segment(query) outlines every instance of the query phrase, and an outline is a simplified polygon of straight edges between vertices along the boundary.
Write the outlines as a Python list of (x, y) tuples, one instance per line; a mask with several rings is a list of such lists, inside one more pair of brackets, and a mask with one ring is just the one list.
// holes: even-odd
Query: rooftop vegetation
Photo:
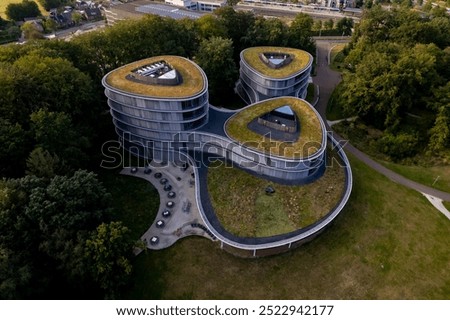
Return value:
[[(323, 134), (321, 125), (318, 116), (313, 110), (311, 106), (302, 100), (290, 97), (283, 97), (260, 102), (242, 110), (231, 117), (226, 124), (226, 132), (232, 139), (241, 143), (245, 143), (247, 147), (255, 149), (272, 155), (298, 159), (310, 156), (317, 152), (321, 148)], [(269, 139), (258, 134), (247, 127), (248, 123), (264, 114), (284, 105), (289, 105), (296, 114), (300, 124), (300, 134), (298, 138), (295, 142), (287, 142), (274, 145), (274, 140)]]
[[(173, 56), (158, 56), (134, 62), (121, 67), (111, 72), (106, 78), (106, 82), (113, 87), (118, 89), (136, 94), (162, 98), (176, 98), (189, 97), (200, 93), (206, 85), (205, 80), (199, 68), (192, 62), (184, 58)], [(181, 83), (175, 86), (153, 85), (136, 82), (126, 79), (126, 76), (132, 72), (132, 70), (151, 63), (161, 61), (159, 60), (164, 60), (174, 67), (181, 75), (182, 79)]]
[[(344, 169), (340, 165), (329, 166), (323, 176), (314, 182), (303, 186), (295, 186), (281, 185), (253, 175), (239, 169), (227, 167), (222, 163), (215, 163), (208, 171), (208, 189), (213, 207), (218, 219), (225, 229), (235, 235), (245, 237), (259, 237), (272, 236), (286, 233), (300, 229), (312, 224), (326, 215), (338, 202), (343, 193), (345, 185)], [(268, 196), (264, 191), (270, 185), (276, 192)]]
[[(310, 62), (312, 61), (312, 57), (305, 51), (297, 49), (281, 47), (253, 47), (247, 49), (243, 51), (243, 56), (248, 65), (258, 72), (266, 76), (274, 78), (285, 78), (297, 73), (307, 67)], [(274, 69), (265, 64), (261, 59), (259, 55), (268, 52), (277, 52), (289, 54), (293, 57), (293, 60), (288, 64), (278, 69)]]

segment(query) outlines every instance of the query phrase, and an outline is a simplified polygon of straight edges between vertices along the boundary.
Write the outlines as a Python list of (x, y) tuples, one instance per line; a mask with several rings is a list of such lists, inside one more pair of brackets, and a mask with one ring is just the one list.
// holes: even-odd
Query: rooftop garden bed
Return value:
[[(134, 62), (121, 67), (111, 72), (106, 79), (107, 84), (118, 89), (136, 94), (162, 98), (181, 98), (193, 96), (201, 92), (205, 86), (205, 81), (203, 75), (198, 67), (192, 62), (187, 59), (175, 56), (158, 56)], [(126, 78), (132, 71), (141, 66), (160, 61), (161, 60), (165, 60), (178, 71), (182, 78), (181, 83), (175, 86), (154, 85), (136, 82), (130, 80)]]
[[(305, 51), (297, 49), (281, 47), (252, 47), (243, 51), (243, 57), (249, 66), (261, 74), (273, 78), (286, 78), (301, 71), (307, 67), (312, 60), (312, 57)], [(274, 69), (270, 67), (261, 60), (260, 55), (268, 52), (277, 52), (289, 54), (293, 58), (291, 62), (278, 69)]]
[[(290, 97), (284, 97), (262, 101), (246, 108), (232, 116), (226, 123), (226, 132), (230, 138), (243, 144), (250, 148), (272, 155), (298, 159), (310, 156), (317, 152), (322, 146), (322, 140), (323, 134), (321, 125), (318, 116), (313, 110), (311, 106), (302, 100)], [(293, 142), (279, 142), (274, 145), (274, 141), (258, 134), (246, 127), (252, 120), (263, 115), (272, 110), (285, 105), (289, 105), (296, 114), (300, 124), (300, 134), (297, 140)]]
[[(259, 237), (272, 236), (287, 233), (310, 225), (322, 218), (338, 203), (344, 191), (345, 183), (344, 169), (335, 163), (335, 165), (327, 168), (323, 176), (311, 184), (300, 186), (290, 186), (277, 184), (245, 172), (236, 168), (231, 168), (219, 163), (215, 163), (208, 170), (208, 189), (213, 207), (219, 221), (225, 229), (236, 236), (249, 237)], [(268, 196), (265, 190), (269, 185), (276, 191)]]

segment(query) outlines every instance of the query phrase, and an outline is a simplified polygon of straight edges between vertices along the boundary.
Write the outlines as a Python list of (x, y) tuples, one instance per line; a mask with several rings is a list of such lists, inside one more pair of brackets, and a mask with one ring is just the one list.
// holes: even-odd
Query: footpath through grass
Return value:
[(408, 165), (402, 165), (384, 161), (380, 161), (383, 165), (395, 172), (409, 179), (427, 186), (446, 192), (450, 192), (450, 166), (436, 166), (428, 167)]
[(344, 60), (345, 57), (342, 51), (345, 48), (346, 44), (337, 44), (331, 49), (330, 54), (330, 68), (333, 70), (341, 72), (345, 67)]
[[(388, 156), (380, 152), (376, 141), (382, 136), (383, 132), (367, 126), (358, 121), (346, 123), (344, 122), (333, 125), (333, 129), (343, 138), (349, 140), (352, 145), (364, 152), (383, 165), (395, 172), (411, 180), (436, 189), (446, 192), (450, 192), (450, 165), (446, 165), (444, 156), (444, 160), (430, 156), (422, 155), (417, 155), (413, 158), (405, 160), (405, 164), (391, 162)], [(447, 159), (450, 157), (447, 155)]]
[(285, 254), (256, 260), (237, 258), (221, 250), (218, 244), (199, 237), (186, 238), (170, 248), (159, 251), (150, 251), (139, 256), (135, 262), (135, 279), (125, 297), (133, 299), (347, 299), (450, 299), (450, 221), (438, 211), (421, 194), (394, 183), (357, 160), (351, 157), (354, 180), (353, 192), (348, 204), (335, 222), (326, 232), (310, 243)]

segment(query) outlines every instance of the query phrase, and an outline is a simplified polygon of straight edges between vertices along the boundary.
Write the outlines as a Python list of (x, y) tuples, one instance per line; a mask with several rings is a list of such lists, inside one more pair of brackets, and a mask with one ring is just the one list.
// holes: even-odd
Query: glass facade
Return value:
[(240, 71), (240, 80), (237, 84), (237, 91), (243, 90), (246, 94), (244, 96), (249, 98), (251, 103), (261, 101), (270, 98), (282, 96), (291, 96), (305, 98), (308, 85), (308, 81), (312, 67), (311, 63), (303, 69), (283, 79), (273, 78), (266, 75), (263, 75), (255, 70), (244, 61), (242, 53), (241, 52)]

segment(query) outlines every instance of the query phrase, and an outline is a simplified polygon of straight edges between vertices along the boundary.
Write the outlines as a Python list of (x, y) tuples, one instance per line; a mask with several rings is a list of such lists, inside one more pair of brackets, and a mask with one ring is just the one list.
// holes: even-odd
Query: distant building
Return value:
[(219, 8), (226, 5), (226, 0), (165, 0), (165, 3), (177, 6), (183, 7), (190, 10), (196, 10), (206, 12), (211, 12), (218, 8)]
[(54, 20), (60, 28), (64, 28), (72, 26), (74, 23), (72, 17), (72, 10), (65, 10), (61, 13), (58, 13), (57, 9), (55, 8), (50, 10), (50, 18)]
[(99, 8), (97, 7), (87, 7), (89, 8), (84, 9), (83, 16), (84, 16), (86, 20), (90, 21), (95, 20), (97, 20), (101, 19), (102, 15), (102, 14)]
[(190, 10), (197, 10), (197, 1), (185, 0), (165, 0), (165, 3), (176, 6), (183, 7)]

